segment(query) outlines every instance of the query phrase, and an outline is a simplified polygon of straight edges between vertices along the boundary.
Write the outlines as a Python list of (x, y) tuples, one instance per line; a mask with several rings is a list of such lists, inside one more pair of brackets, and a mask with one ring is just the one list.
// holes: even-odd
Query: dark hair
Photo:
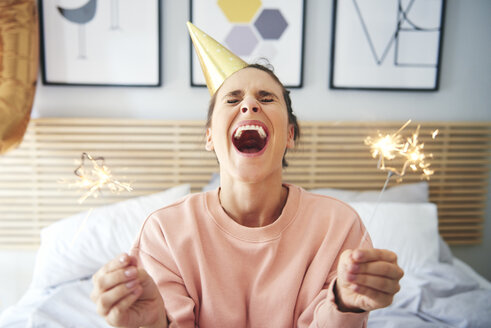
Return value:
[[(281, 86), (284, 100), (285, 101), (288, 115), (288, 122), (293, 125), (294, 129), (294, 141), (297, 141), (300, 137), (300, 127), (298, 123), (297, 118), (293, 111), (292, 106), (290, 95), (290, 91), (286, 89), (279, 79), (274, 73), (272, 69), (264, 65), (258, 64), (250, 64), (242, 68), (253, 68), (258, 69), (267, 73)], [(206, 124), (206, 128), (210, 128), (213, 113), (216, 101), (216, 94), (218, 93), (218, 89), (213, 95), (210, 100), (208, 111)], [(289, 166), (284, 156), (283, 155), (282, 164), (283, 168)], [(285, 156), (287, 151), (285, 150)]]

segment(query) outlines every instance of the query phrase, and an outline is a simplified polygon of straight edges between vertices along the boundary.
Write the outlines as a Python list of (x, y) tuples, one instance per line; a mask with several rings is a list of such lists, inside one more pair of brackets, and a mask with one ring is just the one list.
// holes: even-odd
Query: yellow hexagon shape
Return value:
[(261, 0), (218, 0), (217, 3), (229, 21), (235, 23), (246, 23), (251, 21), (255, 14), (261, 6)]

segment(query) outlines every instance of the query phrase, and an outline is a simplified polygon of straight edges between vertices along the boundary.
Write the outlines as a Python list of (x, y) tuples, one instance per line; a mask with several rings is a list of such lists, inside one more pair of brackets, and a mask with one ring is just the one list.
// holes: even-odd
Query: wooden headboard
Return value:
[[(159, 191), (183, 183), (190, 183), (193, 191), (198, 191), (208, 183), (212, 173), (219, 171), (214, 154), (204, 151), (204, 123), (200, 121), (161, 121), (157, 120), (111, 119), (42, 118), (32, 119), (21, 147), (0, 157), (0, 248), (38, 248), (40, 229), (59, 219), (89, 208)], [(491, 122), (479, 123), (421, 122), (421, 139), (426, 142), (425, 151), (433, 153), (432, 168), (436, 171), (430, 182), (430, 200), (438, 205), (440, 234), (451, 244), (479, 244), (482, 239), (489, 176), (491, 147)], [(287, 156), (290, 165), (285, 172), (285, 181), (296, 184), (308, 189), (325, 187), (358, 190), (381, 190), (387, 174), (376, 169), (376, 163), (363, 141), (367, 135), (375, 135), (378, 130), (390, 132), (398, 129), (404, 122), (303, 122), (301, 139), (296, 150), (289, 152)], [(135, 191), (118, 195), (107, 193), (96, 199), (91, 198), (82, 204), (76, 203), (80, 193), (57, 181), (75, 179), (74, 172), (82, 152), (105, 157), (105, 162), (117, 176), (131, 182)], [(421, 181), (419, 175), (408, 174), (402, 183)], [(431, 140), (430, 133), (437, 128), (441, 131), (436, 140)], [(396, 183), (392, 178), (389, 186)]]

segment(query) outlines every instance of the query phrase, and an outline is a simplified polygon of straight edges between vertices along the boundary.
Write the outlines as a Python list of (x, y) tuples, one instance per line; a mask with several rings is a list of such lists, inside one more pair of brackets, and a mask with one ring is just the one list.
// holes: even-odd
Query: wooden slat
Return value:
[[(218, 171), (216, 159), (212, 153), (204, 151), (205, 139), (203, 121), (171, 121), (120, 119), (41, 118), (31, 120), (21, 147), (0, 158), (0, 248), (24, 249), (38, 247), (40, 229), (59, 219), (89, 208), (161, 191), (181, 183), (190, 183), (194, 192), (199, 191), (209, 180), (212, 173)], [(430, 180), (430, 200), (438, 205), (441, 235), (451, 244), (476, 244), (481, 243), (491, 160), (491, 122), (413, 122), (412, 127), (421, 124), (420, 140), (425, 142), (425, 152), (434, 154), (430, 164), (436, 173)], [(387, 174), (376, 169), (376, 160), (372, 158), (363, 140), (368, 136), (376, 136), (378, 132), (385, 134), (398, 129), (405, 122), (304, 122), (301, 127), (302, 137), (295, 150), (290, 150), (287, 156), (290, 166), (285, 171), (285, 181), (300, 185), (305, 188), (334, 188), (356, 190), (380, 190)], [(76, 202), (81, 192), (68, 189), (68, 182), (75, 179), (73, 172), (83, 150), (95, 156), (103, 156), (115, 175), (131, 182), (135, 191), (116, 195), (106, 193), (81, 205)], [(407, 174), (404, 183), (421, 181), (418, 174)], [(430, 136), (437, 127), (441, 131), (435, 141)], [(388, 186), (397, 185), (392, 180)]]

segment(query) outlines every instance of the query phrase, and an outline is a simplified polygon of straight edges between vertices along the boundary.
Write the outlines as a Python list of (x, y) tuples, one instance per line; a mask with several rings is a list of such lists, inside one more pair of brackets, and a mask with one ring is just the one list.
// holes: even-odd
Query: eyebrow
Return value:
[(262, 97), (273, 97), (277, 99), (279, 98), (273, 93), (265, 90), (260, 90), (258, 93), (259, 96)]
[(243, 92), (242, 90), (233, 90), (235, 91), (228, 92), (223, 98), (238, 96), (244, 93)]

